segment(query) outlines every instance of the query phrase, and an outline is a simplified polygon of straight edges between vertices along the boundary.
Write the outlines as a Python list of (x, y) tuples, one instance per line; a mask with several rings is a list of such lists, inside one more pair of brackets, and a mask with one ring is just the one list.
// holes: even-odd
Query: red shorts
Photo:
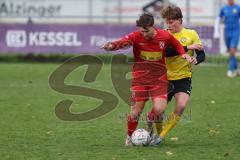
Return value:
[(164, 86), (135, 86), (131, 88), (132, 94), (132, 102), (143, 101), (147, 101), (149, 98), (150, 96), (153, 100), (153, 98), (160, 98), (167, 99), (167, 87), (168, 89), (167, 85), (162, 85)]
[(141, 101), (146, 101), (150, 98), (149, 97), (153, 98), (157, 97), (167, 99), (168, 86), (167, 75), (165, 66), (157, 63), (137, 63), (139, 64), (135, 64), (132, 75), (133, 76), (131, 89), (132, 93), (132, 102)]

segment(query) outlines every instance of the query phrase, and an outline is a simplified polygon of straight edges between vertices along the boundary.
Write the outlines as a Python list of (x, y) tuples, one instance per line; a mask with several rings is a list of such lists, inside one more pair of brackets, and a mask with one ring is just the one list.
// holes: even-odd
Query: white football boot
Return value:
[(125, 146), (133, 146), (133, 144), (131, 140), (131, 136), (127, 135), (125, 142)]
[(237, 76), (237, 72), (236, 72), (229, 70), (228, 69), (227, 75), (229, 78), (233, 78)]
[(151, 136), (151, 139), (149, 143), (149, 146), (157, 146), (163, 141), (163, 137), (162, 139), (158, 134), (153, 133)]

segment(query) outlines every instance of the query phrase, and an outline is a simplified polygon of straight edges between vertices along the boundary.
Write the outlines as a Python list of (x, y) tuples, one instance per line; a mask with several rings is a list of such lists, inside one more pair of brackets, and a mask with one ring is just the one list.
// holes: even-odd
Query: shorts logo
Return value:
[(159, 43), (160, 49), (164, 49), (165, 45), (165, 42), (161, 41)]
[(27, 35), (25, 31), (23, 30), (9, 30), (11, 31), (7, 31), (6, 38), (6, 42), (8, 47), (25, 47), (27, 43)]

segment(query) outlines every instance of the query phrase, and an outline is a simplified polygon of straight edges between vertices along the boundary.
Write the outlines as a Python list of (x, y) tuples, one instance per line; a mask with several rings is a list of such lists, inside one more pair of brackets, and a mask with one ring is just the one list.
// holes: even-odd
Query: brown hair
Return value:
[(154, 24), (154, 18), (152, 14), (150, 13), (144, 13), (138, 18), (140, 19), (136, 20), (136, 26), (145, 28), (150, 27), (152, 27)]
[(165, 7), (164, 7), (161, 12), (161, 15), (163, 19), (171, 20), (182, 19), (183, 17), (182, 12), (180, 8), (174, 5), (170, 5)]

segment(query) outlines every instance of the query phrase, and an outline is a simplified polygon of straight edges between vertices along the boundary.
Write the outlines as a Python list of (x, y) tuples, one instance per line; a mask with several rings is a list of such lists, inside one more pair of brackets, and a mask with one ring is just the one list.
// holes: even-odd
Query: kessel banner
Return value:
[[(0, 52), (3, 53), (36, 53), (61, 53), (92, 54), (100, 54), (104, 52), (100, 47), (100, 46), (108, 41), (115, 40), (135, 30), (137, 28), (133, 25), (94, 25), (79, 25), (42, 24), (0, 24)], [(191, 27), (197, 30), (207, 53), (215, 54), (219, 54), (219, 42), (217, 39), (213, 39), (213, 27)], [(118, 52), (122, 53), (131, 53), (131, 48), (127, 48)], [(159, 46), (162, 47), (166, 44), (160, 43)]]

